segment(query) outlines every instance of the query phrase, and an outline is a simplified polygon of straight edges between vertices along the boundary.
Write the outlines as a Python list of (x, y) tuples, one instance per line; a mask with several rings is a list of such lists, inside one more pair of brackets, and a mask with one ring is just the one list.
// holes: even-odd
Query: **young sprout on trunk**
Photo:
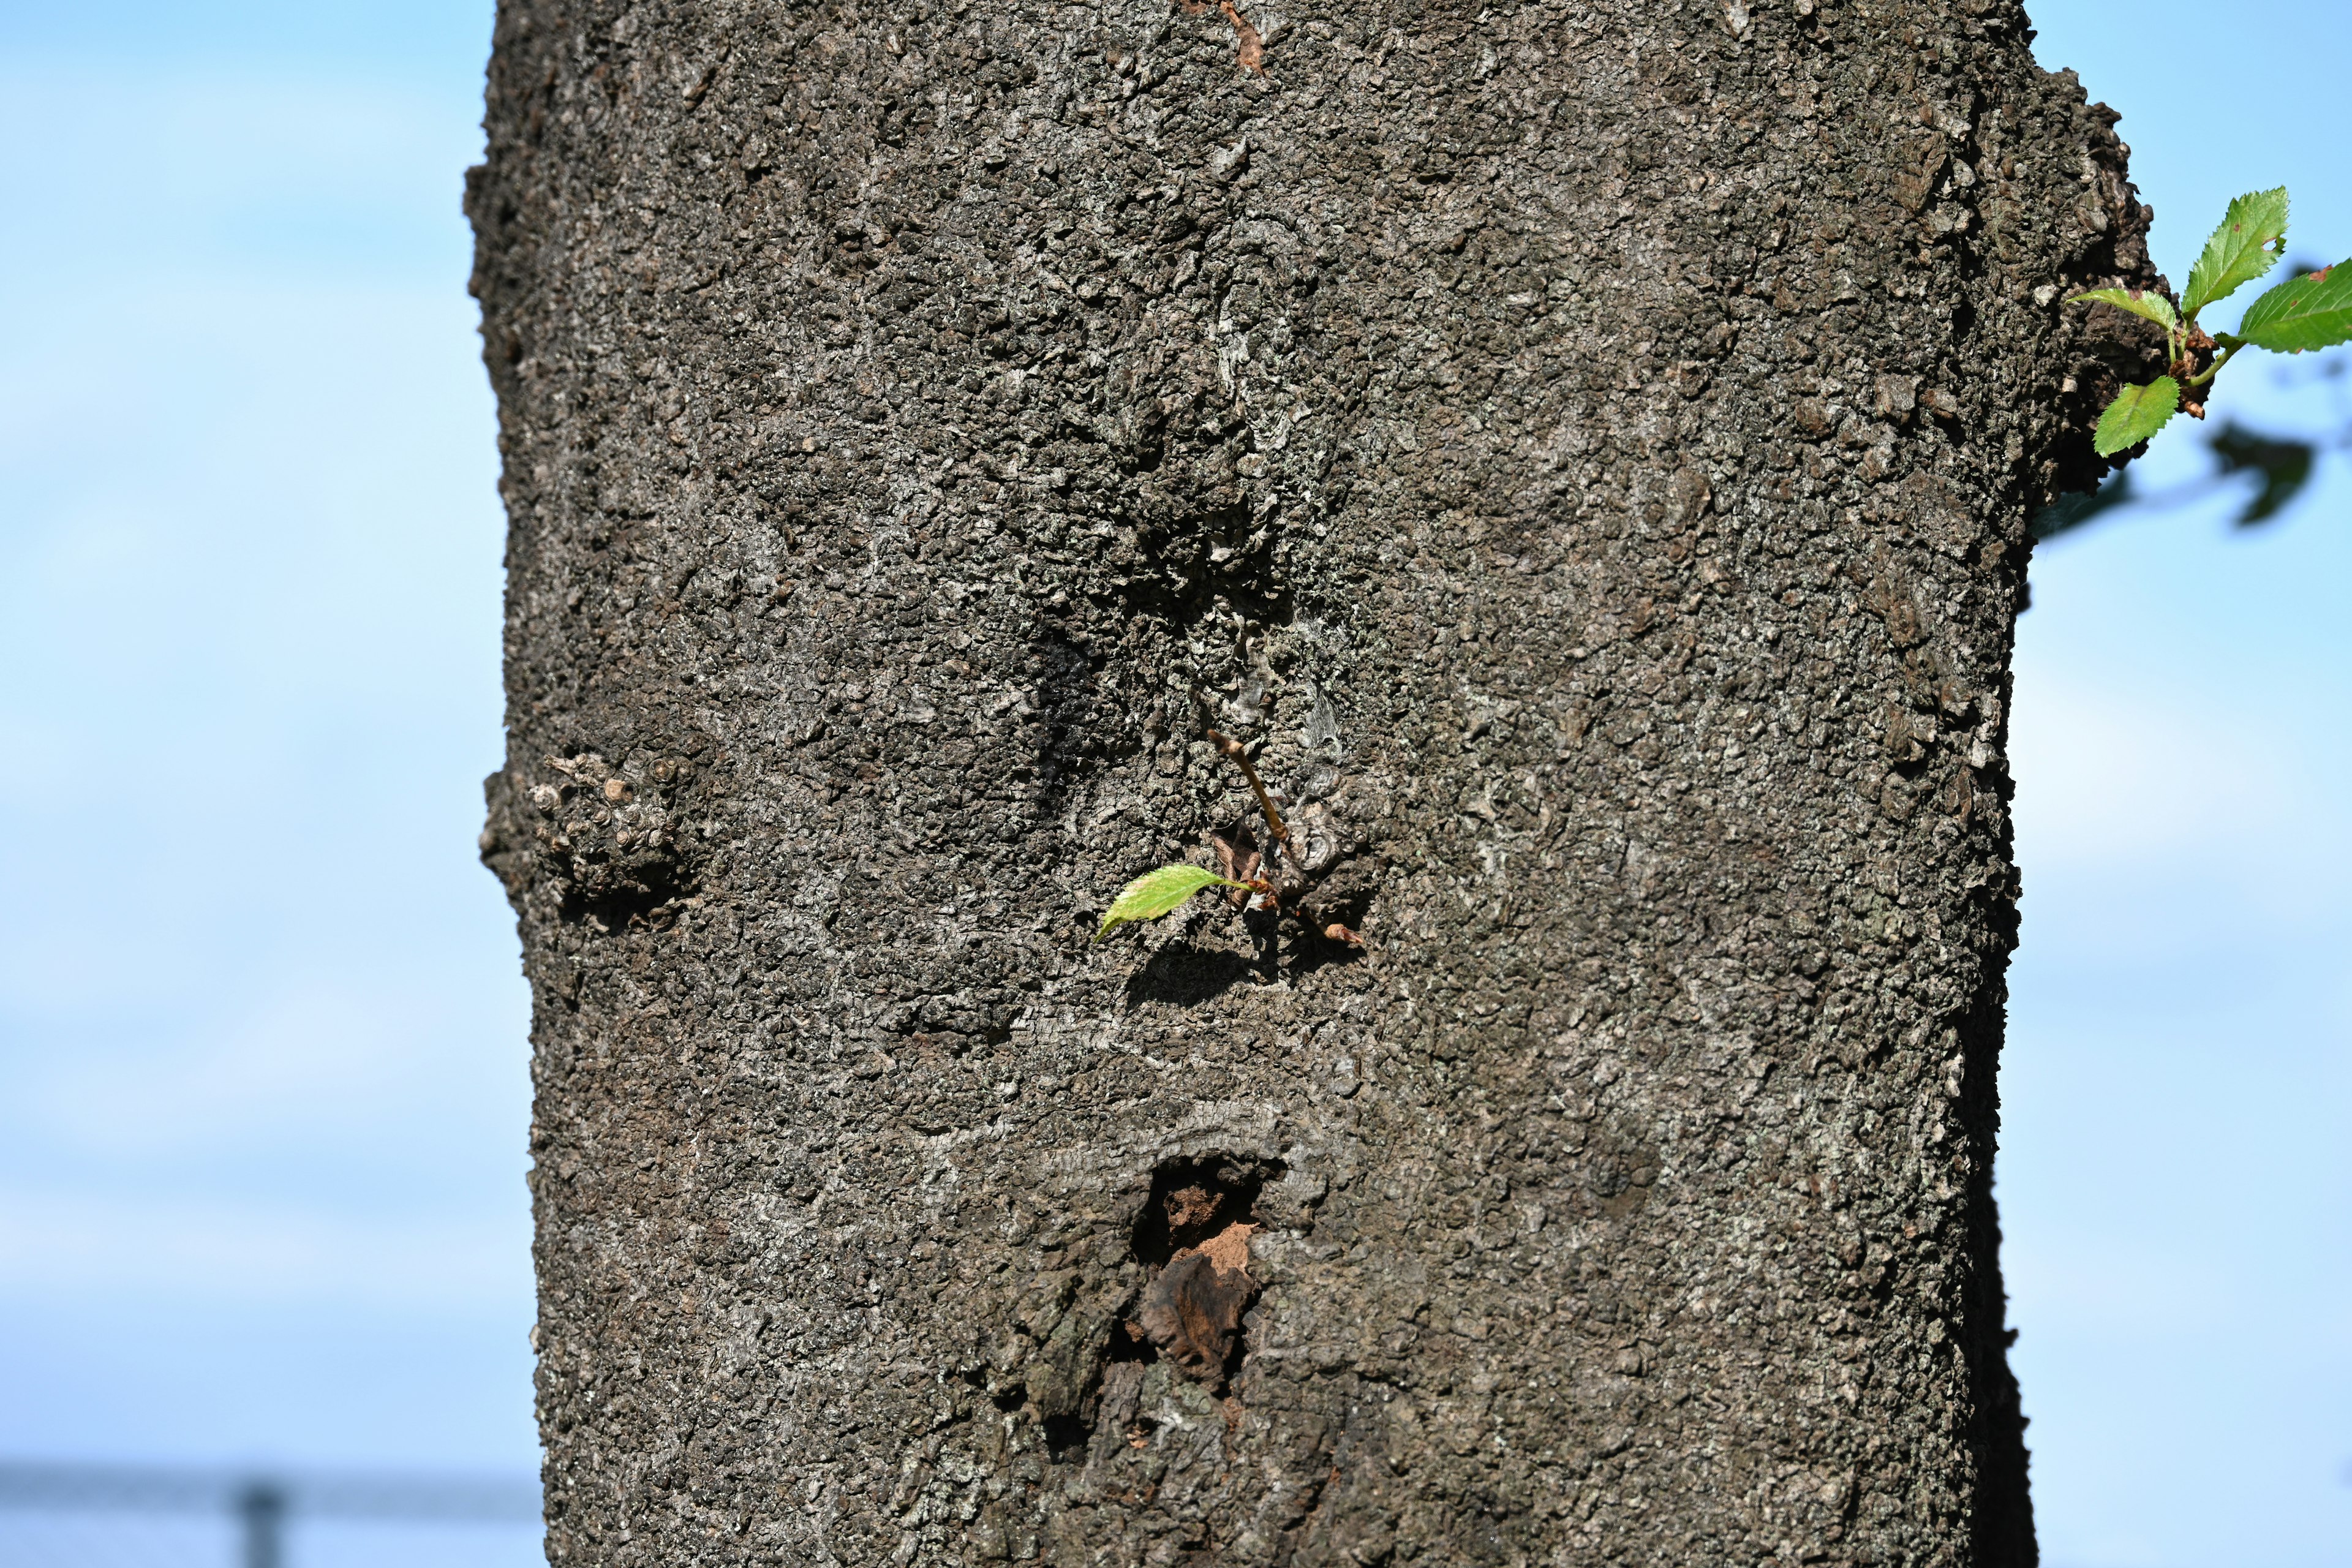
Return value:
[(1164, 917), (1203, 889), (1221, 888), (1237, 891), (1236, 907), (1245, 907), (1255, 896), (1257, 908), (1298, 917), (1307, 929), (1328, 940), (1360, 949), (1363, 942), (1356, 931), (1342, 923), (1315, 916), (1302, 905), (1309, 882), (1290, 829), (1241, 742), (1212, 728), (1204, 731), (1210, 744), (1239, 769), (1255, 796), (1269, 832), (1269, 851), (1263, 857), (1217, 834), (1211, 837), (1223, 868), (1223, 873), (1184, 862), (1160, 867), (1129, 882), (1105, 914), (1096, 942), (1121, 924)]
[(1221, 887), (1271, 894), (1272, 889), (1261, 879), (1237, 880), (1187, 862), (1160, 867), (1130, 881), (1106, 912), (1095, 941), (1098, 942), (1120, 924), (1160, 918), (1171, 911), (1205, 887)]
[(2260, 296), (2243, 315), (2238, 332), (2207, 333), (2198, 323), (2200, 311), (2268, 272), (2283, 252), (2289, 215), (2288, 192), (2283, 187), (2235, 198), (2195, 264), (2179, 306), (2161, 293), (2116, 288), (2097, 289), (2070, 297), (2070, 301), (2105, 303), (2152, 321), (2167, 331), (2168, 374), (2147, 384), (2127, 385), (2108, 404), (2095, 430), (2094, 447), (2103, 457), (2113, 457), (2151, 437), (2179, 411), (2203, 418), (2207, 388), (2235, 354), (2249, 346), (2287, 353), (2321, 349), (2352, 341), (2352, 268), (2341, 263), (2289, 279)]

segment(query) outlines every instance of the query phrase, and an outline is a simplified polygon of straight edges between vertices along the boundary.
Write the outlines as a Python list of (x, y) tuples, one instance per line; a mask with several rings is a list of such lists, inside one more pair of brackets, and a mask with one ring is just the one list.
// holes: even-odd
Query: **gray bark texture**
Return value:
[[(2010, 0), (1839, 0), (972, 5), (964, 0), (504, 0), (489, 79), (488, 160), (468, 186), (509, 507), (509, 766), (491, 779), (484, 854), (513, 896), (533, 995), (539, 1382), (553, 1560), (593, 1564), (2027, 1564), (2035, 1558), (1990, 1191), (2005, 963), (2016, 930), (2003, 721), (2032, 508), (2098, 475), (2086, 428), (2120, 373), (2155, 367), (2129, 317), (2062, 302), (2083, 285), (2154, 282), (2113, 116), (2035, 65)], [(1220, 848), (1285, 887), (1287, 912), (1202, 897), (1165, 921), (1089, 940), (1127, 879)], [(1210, 728), (1249, 744), (1292, 829), (1279, 847)]]

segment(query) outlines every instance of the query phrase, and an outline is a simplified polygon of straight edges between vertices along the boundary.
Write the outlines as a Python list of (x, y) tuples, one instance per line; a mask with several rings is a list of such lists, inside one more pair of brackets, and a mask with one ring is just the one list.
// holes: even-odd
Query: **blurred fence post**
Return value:
[[(290, 1524), (300, 1520), (500, 1527), (540, 1524), (541, 1518), (541, 1486), (528, 1472), (472, 1474), (290, 1470), (266, 1475), (224, 1468), (100, 1464), (0, 1458), (0, 1519), (26, 1511), (100, 1518), (135, 1515), (209, 1516), (236, 1529), (241, 1568), (289, 1568)], [(0, 1541), (0, 1564), (14, 1562), (5, 1541)]]
[(286, 1510), (286, 1498), (283, 1490), (268, 1481), (257, 1479), (246, 1483), (237, 1492), (234, 1508), (241, 1523), (244, 1568), (283, 1568), (283, 1525)]

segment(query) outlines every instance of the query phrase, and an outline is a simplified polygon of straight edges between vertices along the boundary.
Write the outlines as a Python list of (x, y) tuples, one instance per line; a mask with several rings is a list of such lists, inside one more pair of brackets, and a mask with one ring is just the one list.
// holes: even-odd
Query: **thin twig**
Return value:
[(1291, 849), (1291, 839), (1286, 826), (1239, 742), (1213, 729), (1208, 729), (1205, 736), (1219, 752), (1238, 765), (1255, 795), (1269, 826), (1273, 837), (1286, 850)]

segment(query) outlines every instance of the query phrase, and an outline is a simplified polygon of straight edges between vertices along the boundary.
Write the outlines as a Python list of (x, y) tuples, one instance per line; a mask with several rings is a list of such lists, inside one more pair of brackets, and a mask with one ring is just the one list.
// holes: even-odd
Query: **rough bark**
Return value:
[[(490, 780), (485, 854), (514, 897), (534, 996), (540, 1385), (553, 1559), (594, 1563), (2031, 1563), (2034, 1555), (1990, 1190), (2005, 960), (2015, 932), (2003, 721), (2030, 508), (2096, 476), (2086, 425), (2146, 342), (2061, 300), (2090, 282), (2153, 282), (2112, 116), (2036, 68), (2008, 0), (1217, 6), (505, 0), (489, 83), (489, 159), (469, 187), (509, 510), (509, 766)], [(1245, 738), (1294, 814), (1312, 922), (1217, 902), (1090, 946), (1093, 921), (1129, 876), (1265, 829), (1205, 728)]]

